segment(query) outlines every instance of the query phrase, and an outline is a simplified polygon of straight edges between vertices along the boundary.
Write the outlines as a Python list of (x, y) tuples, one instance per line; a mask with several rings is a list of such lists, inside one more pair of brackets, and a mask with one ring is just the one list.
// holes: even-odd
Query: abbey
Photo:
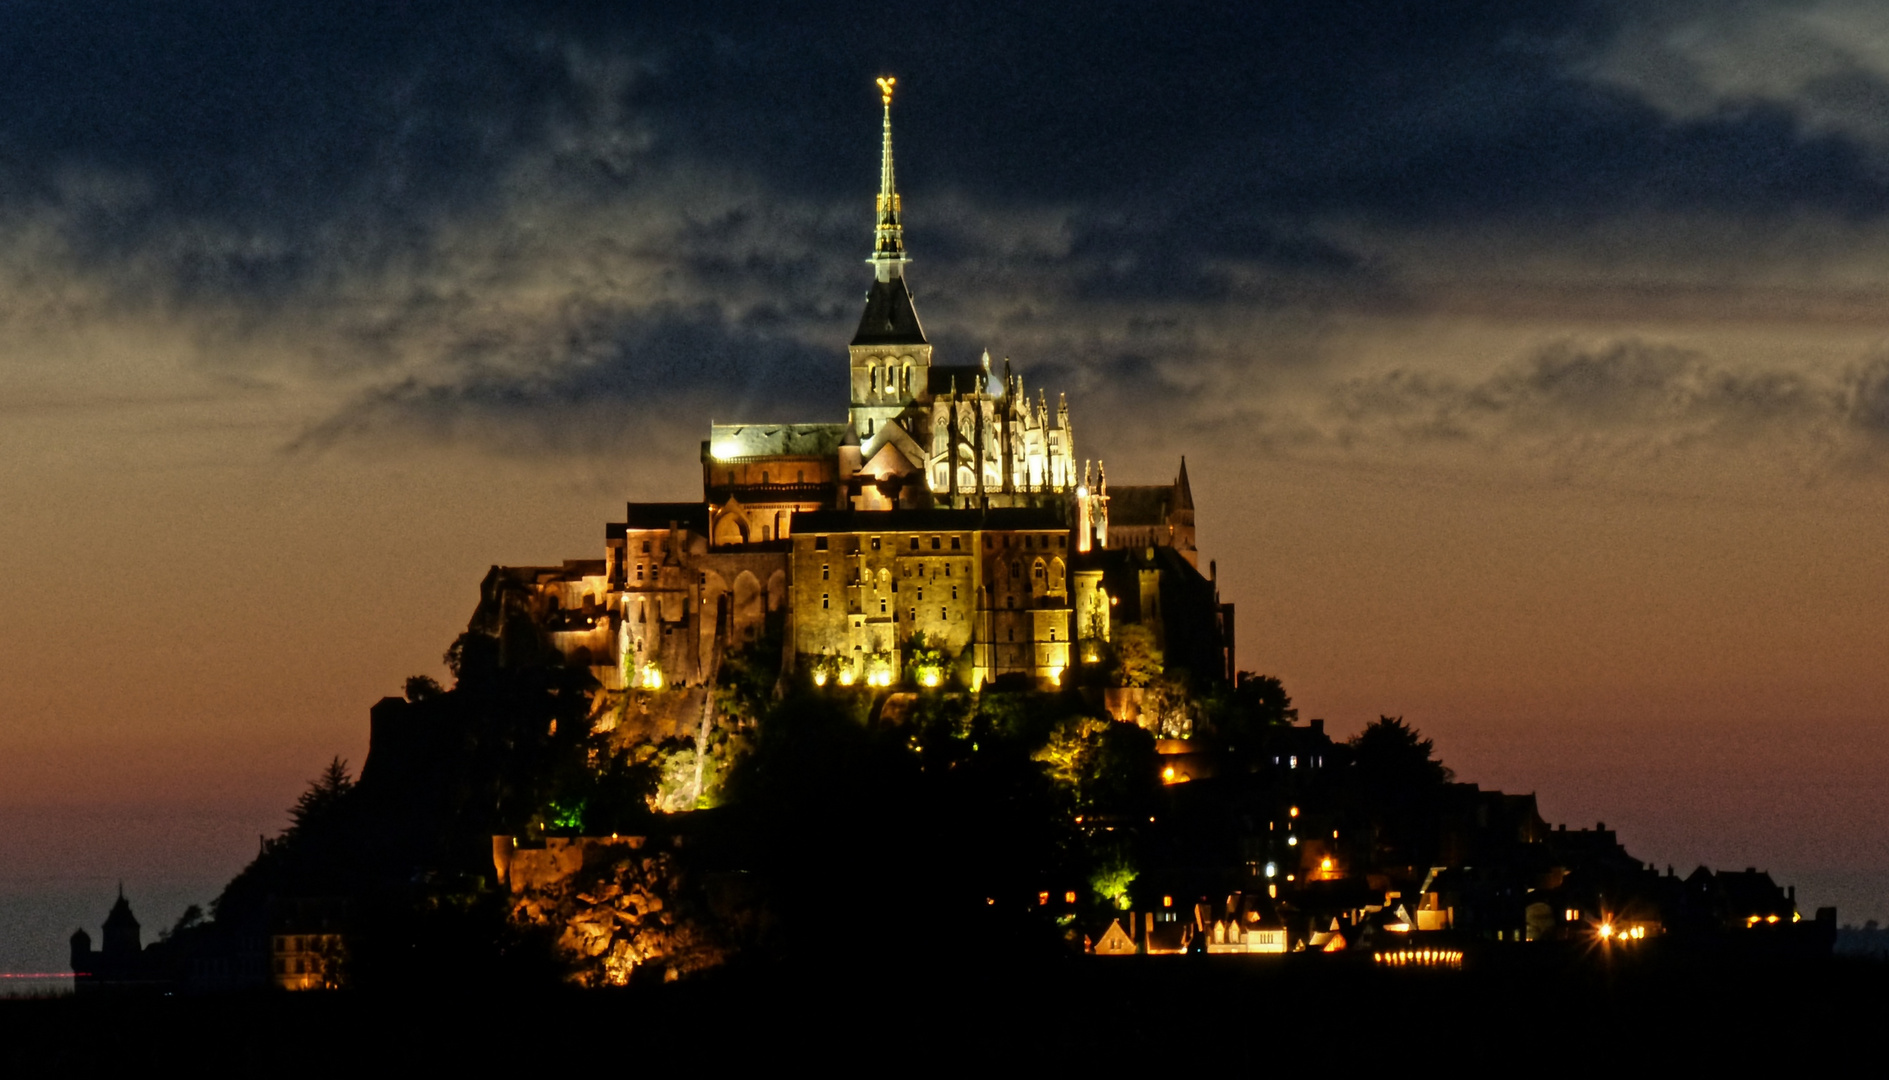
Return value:
[(1073, 667), (1098, 663), (1117, 626), (1144, 624), (1172, 664), (1209, 679), (1233, 677), (1233, 605), (1221, 603), (1211, 574), (1201, 575), (1194, 540), (1194, 508), (1184, 461), (1171, 484), (1111, 488), (1102, 468), (1077, 457), (1069, 402), (1040, 388), (1033, 398), (1007, 359), (996, 368), (987, 352), (970, 365), (937, 363), (908, 286), (902, 200), (896, 188), (888, 79), (869, 286), (860, 320), (847, 349), (845, 419), (836, 422), (712, 424), (701, 449), (703, 497), (691, 502), (630, 504), (624, 521), (607, 525), (604, 558), (548, 567), (493, 567), (472, 627), (499, 636), (510, 619), (525, 618), (545, 632), (566, 664), (589, 667), (606, 690), (698, 687), (712, 682), (725, 651), (779, 638), (783, 671), (843, 685), (939, 684), (950, 679), (975, 690), (995, 680), (1056, 686)]

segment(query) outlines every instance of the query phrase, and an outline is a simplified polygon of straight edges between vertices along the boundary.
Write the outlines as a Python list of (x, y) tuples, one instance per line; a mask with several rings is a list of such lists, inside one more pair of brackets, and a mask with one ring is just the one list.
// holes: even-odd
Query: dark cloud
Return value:
[(651, 431), (691, 425), (693, 417), (677, 417), (673, 406), (682, 401), (714, 407), (743, 418), (796, 419), (814, 414), (838, 419), (837, 379), (823, 379), (831, 367), (795, 340), (772, 333), (765, 323), (731, 324), (714, 306), (660, 307), (644, 312), (620, 313), (574, 334), (568, 356), (524, 371), (481, 365), (453, 371), (451, 381), (430, 383), (411, 377), (366, 393), (300, 435), (289, 447), (290, 453), (316, 451), (360, 435), (445, 439), (488, 444), (523, 453), (582, 453), (646, 449)]
[[(92, 302), (176, 324), (223, 374), (270, 363), (331, 384), (372, 373), (379, 386), (318, 427), (314, 442), (406, 417), (415, 430), (456, 430), (443, 417), (513, 418), (564, 437), (600, 426), (559, 420), (726, 389), (716, 400), (777, 414), (837, 404), (784, 372), (808, 364), (837, 394), (836, 356), (856, 311), (877, 147), (872, 74), (897, 72), (900, 164), (922, 308), (949, 360), (992, 344), (1112, 415), (1157, 403), (1168, 415), (1243, 416), (1271, 372), (1328, 360), (1307, 324), (1350, 309), (1416, 311), (1425, 237), (1520, 236), (1507, 250), (1540, 253), (1597, 223), (1712, 215), (1750, 224), (1815, 214), (1865, 222), (1889, 204), (1881, 147), (1856, 128), (1817, 119), (1864, 116), (1889, 89), (1875, 68), (1848, 62), (1816, 68), (1789, 93), (1662, 91), (1625, 46), (1668, 32), (1619, 2), (1408, 4), (1091, 4), (1065, 10), (972, 3), (768, 5), (189, 2), (142, 6), (12, 4), (0, 20), (0, 238), (32, 237), (12, 275), (83, 279)], [(1381, 422), (1403, 408), (1413, 431), (1483, 431), (1487, 416), (1537, 415), (1723, 431), (1806, 408), (1811, 386), (1721, 381), (1671, 395), (1705, 377), (1685, 363), (1645, 356), (1550, 360), (1469, 392), (1448, 374), (1370, 376), (1340, 392), (1323, 424), (1355, 407)], [(1726, 240), (1711, 253), (1733, 275), (1752, 256)], [(1874, 416), (1875, 398), (1854, 389), (1855, 416)], [(1260, 411), (1299, 416), (1290, 401)]]
[(1839, 374), (1818, 376), (1784, 368), (1737, 368), (1694, 350), (1629, 339), (1592, 347), (1557, 342), (1484, 378), (1470, 381), (1398, 369), (1344, 381), (1305, 413), (1286, 421), (1301, 445), (1382, 446), (1388, 443), (1460, 445), (1500, 450), (1529, 445), (1595, 457), (1651, 459), (1695, 449), (1708, 452), (1754, 447), (1782, 453), (1794, 469), (1818, 471), (1837, 464), (1873, 460), (1882, 448), (1876, 439), (1889, 432), (1889, 359), (1876, 357)]

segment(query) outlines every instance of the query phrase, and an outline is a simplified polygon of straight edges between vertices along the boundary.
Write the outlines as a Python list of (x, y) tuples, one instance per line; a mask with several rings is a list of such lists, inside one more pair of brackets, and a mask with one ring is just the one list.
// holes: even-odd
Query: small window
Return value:
[(871, 538), (871, 550), (878, 551), (881, 549), (881, 538), (876, 536)]
[(823, 564), (822, 567), (821, 580), (830, 580), (830, 564)]
[(987, 534), (984, 537), (985, 544), (984, 545), (986, 550), (992, 549), (994, 545), (994, 539), (991, 535)]
[(912, 537), (910, 541), (910, 550), (918, 550), (920, 546), (920, 542), (918, 537)]
[(814, 546), (815, 550), (824, 551), (829, 550), (828, 537), (823, 536), (816, 537)]
[(941, 547), (941, 537), (933, 536), (930, 545), (932, 550), (939, 550)]
[(940, 611), (940, 621), (948, 619), (948, 611), (946, 607), (941, 606)]
[(909, 609), (909, 620), (913, 622), (917, 621), (917, 608), (915, 607)]
[(1067, 537), (1063, 535), (1058, 535), (1056, 538), (1056, 546), (1060, 549), (1066, 548)]
[(830, 594), (823, 592), (821, 604), (823, 610), (830, 608)]
[(958, 588), (954, 583), (951, 587), (951, 599), (955, 600), (958, 599)]
[(643, 564), (639, 563), (636, 568), (636, 579), (639, 583), (644, 580), (644, 568)]
[(961, 537), (953, 536), (950, 541), (950, 549), (956, 551), (961, 549)]
[(648, 539), (644, 539), (641, 544), (641, 551), (646, 554), (651, 552), (651, 543)]
[(888, 603), (886, 598), (882, 597), (880, 599), (880, 613), (883, 614), (887, 613), (888, 607)]
[(1057, 629), (1051, 628), (1049, 632), (1049, 640), (1054, 643), (1057, 639)]
[(922, 586), (917, 587), (915, 599), (922, 602), (923, 596), (923, 591)]
[(952, 569), (951, 565), (947, 563), (944, 568), (944, 576), (949, 579), (952, 575)]

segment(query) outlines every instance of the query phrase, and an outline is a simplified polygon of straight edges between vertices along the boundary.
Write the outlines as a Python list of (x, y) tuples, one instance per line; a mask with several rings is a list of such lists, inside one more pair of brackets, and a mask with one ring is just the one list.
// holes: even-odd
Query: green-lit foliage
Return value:
[(1130, 624), (1114, 628), (1110, 644), (1109, 672), (1113, 685), (1128, 687), (1145, 687), (1160, 678), (1164, 670), (1164, 657), (1152, 631), (1148, 627), (1138, 624)]

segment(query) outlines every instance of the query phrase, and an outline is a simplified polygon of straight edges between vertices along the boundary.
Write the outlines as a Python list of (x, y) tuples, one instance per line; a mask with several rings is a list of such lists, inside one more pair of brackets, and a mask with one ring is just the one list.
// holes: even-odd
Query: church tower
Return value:
[(890, 106), (896, 79), (879, 78), (883, 109), (880, 191), (877, 196), (874, 246), (868, 261), (875, 271), (858, 328), (849, 346), (851, 376), (849, 422), (859, 443), (861, 464), (894, 462), (880, 454), (889, 445), (895, 447), (905, 466), (898, 471), (915, 472), (923, 467), (927, 413), (916, 405), (928, 399), (932, 349), (921, 327), (903, 271), (909, 261), (903, 240), (902, 207), (895, 181)]

